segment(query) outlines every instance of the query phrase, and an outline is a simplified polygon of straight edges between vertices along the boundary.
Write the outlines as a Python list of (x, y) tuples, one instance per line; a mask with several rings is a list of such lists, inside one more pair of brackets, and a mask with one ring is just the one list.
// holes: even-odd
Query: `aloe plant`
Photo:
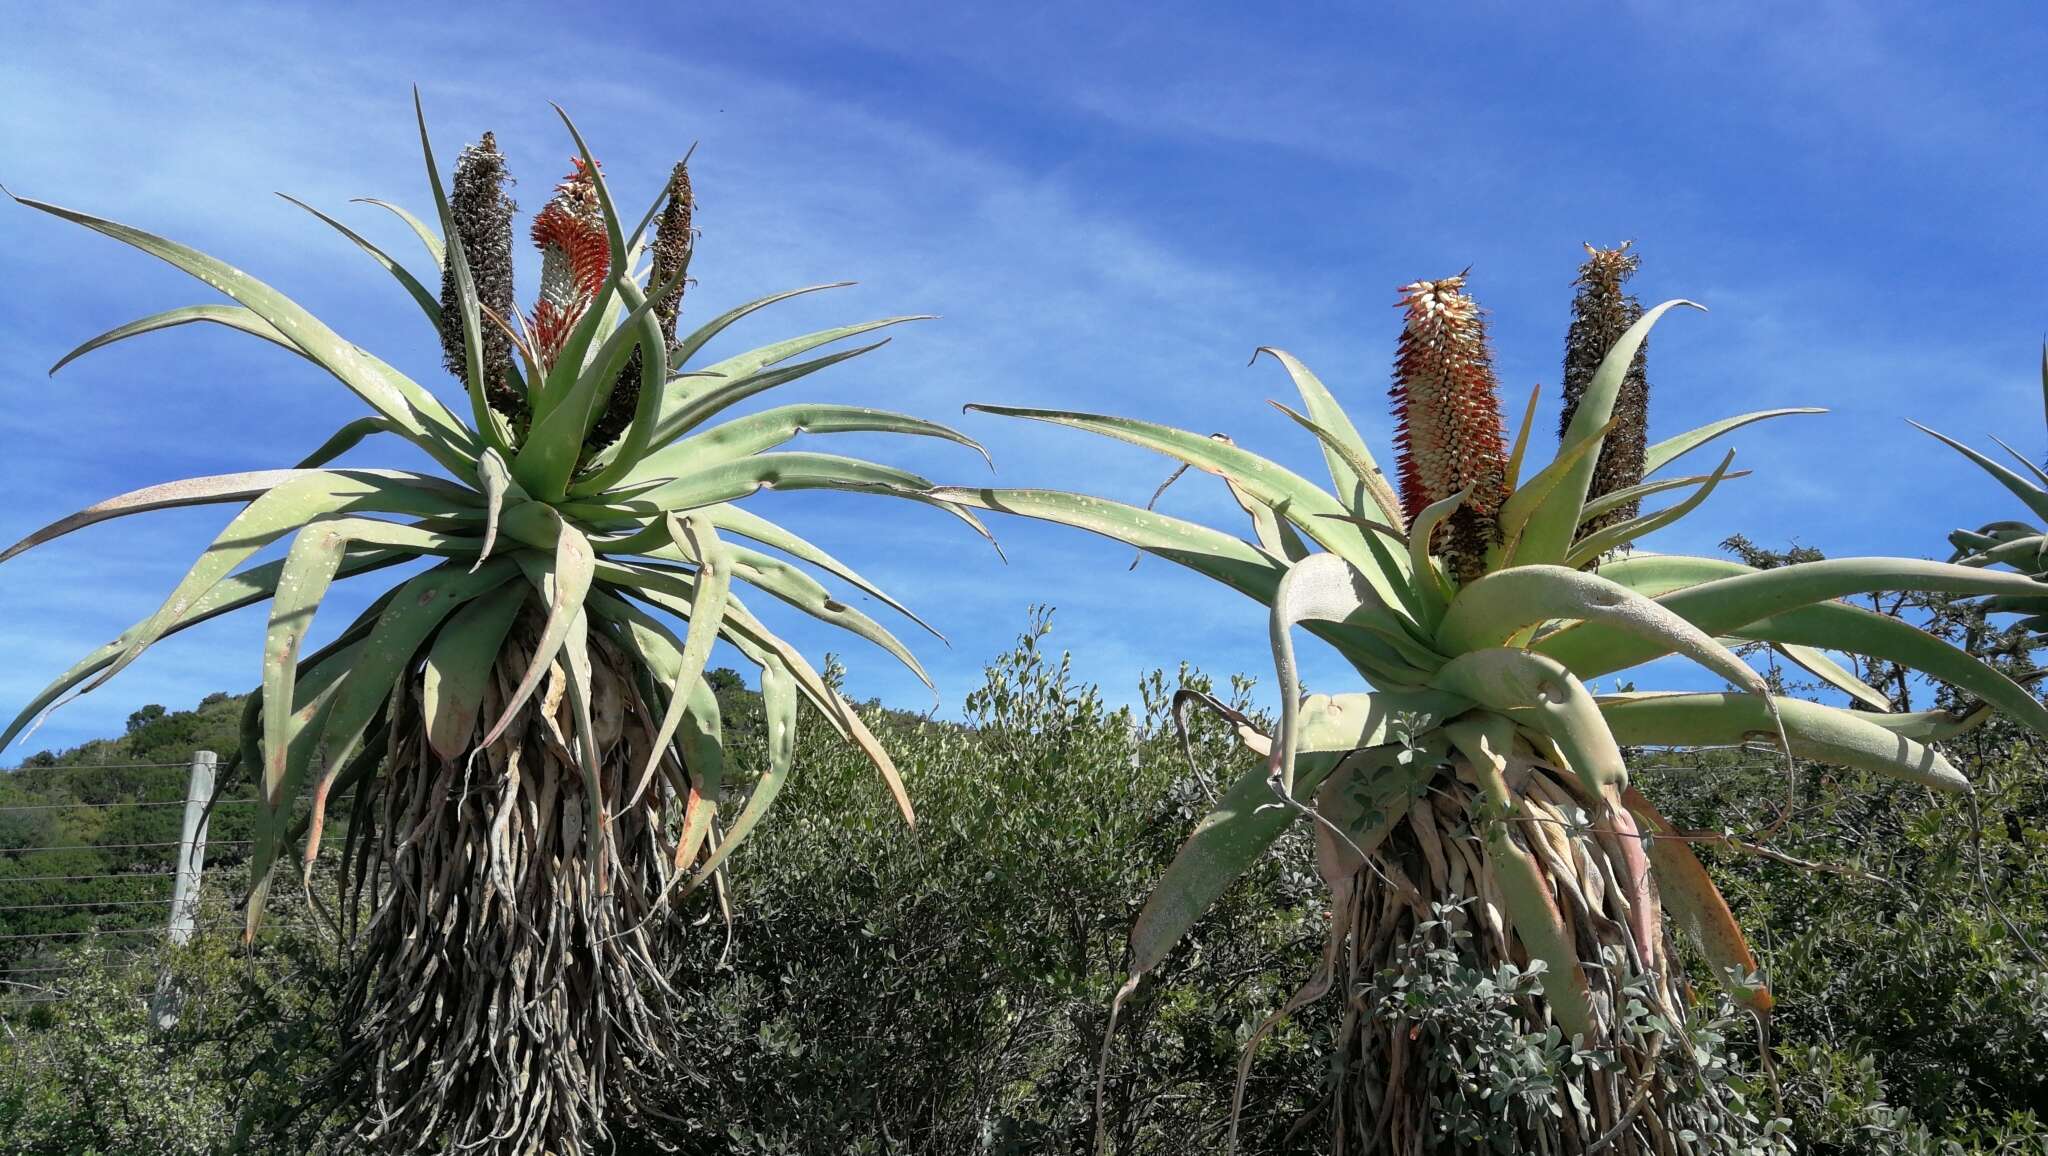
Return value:
[[(398, 261), (341, 221), (305, 206), (368, 255), (418, 303), (468, 406), (466, 415), (250, 274), (183, 245), (82, 211), (16, 198), (165, 260), (228, 299), (155, 314), (87, 340), (58, 363), (127, 337), (201, 321), (256, 335), (332, 374), (370, 409), (293, 466), (167, 482), (105, 500), (23, 537), (0, 560), (94, 523), (162, 508), (230, 504), (241, 508), (156, 611), (55, 679), (0, 736), (10, 743), (41, 713), (105, 683), (158, 641), (240, 607), (270, 602), (260, 687), (244, 720), (240, 765), (262, 788), (246, 934), (256, 936), (272, 878), (294, 852), (310, 878), (330, 798), (351, 796), (340, 924), (353, 935), (352, 1046), (335, 1064), (371, 1090), (352, 1144), (399, 1151), (586, 1152), (666, 1069), (677, 999), (663, 978), (683, 896), (714, 882), (790, 778), (800, 703), (868, 755), (908, 821), (913, 809), (891, 759), (824, 675), (759, 619), (745, 598), (758, 593), (877, 645), (926, 678), (909, 649), (885, 626), (836, 598), (801, 562), (910, 614), (839, 559), (739, 503), (761, 490), (839, 490), (912, 499), (981, 523), (919, 476), (884, 464), (784, 446), (800, 433), (883, 432), (978, 444), (945, 426), (903, 414), (839, 404), (789, 404), (730, 418), (732, 406), (878, 347), (822, 348), (917, 319), (901, 316), (830, 328), (711, 361), (699, 355), (733, 323), (819, 285), (740, 304), (677, 339), (676, 324), (694, 240), (688, 172), (679, 164), (644, 217), (623, 217), (597, 161), (564, 115), (578, 155), (531, 232), (543, 255), (539, 300), (525, 317), (512, 309), (512, 207), (492, 137), (465, 151), (450, 198), (419, 118), (438, 228), (382, 201), (418, 236), (443, 283), (438, 295)], [(721, 640), (759, 668), (768, 732), (763, 765), (730, 767), (705, 663)], [(414, 561), (426, 568), (393, 584), (323, 646), (306, 640), (333, 584)], [(375, 433), (425, 454), (431, 468), (332, 468), (327, 463)], [(282, 560), (244, 566), (266, 544), (289, 542)], [(730, 785), (741, 771), (752, 786), (742, 805)]]
[[(1222, 479), (1250, 519), (1250, 538), (1100, 497), (1054, 490), (940, 488), (937, 498), (1091, 530), (1214, 578), (1267, 606), (1282, 714), (1272, 734), (1229, 714), (1253, 762), (1190, 836), (1131, 930), (1129, 975), (1110, 1017), (1222, 893), (1291, 823), (1313, 821), (1332, 915), (1322, 962), (1300, 990), (1250, 1036), (1240, 1073), (1277, 1019), (1334, 990), (1351, 1010), (1376, 971), (1399, 968), (1413, 944), (1452, 951), (1485, 976), (1504, 966), (1541, 968), (1541, 1000), (1516, 1005), (1526, 1031), (1571, 1040), (1592, 1060), (1557, 1073), (1575, 1086), (1570, 1110), (1515, 1117), (1523, 1152), (1658, 1152), (1685, 1127), (1707, 1135), (1727, 1122), (1669, 1034), (1689, 1003), (1668, 930), (1689, 931), (1735, 1000), (1764, 1016), (1772, 999), (1743, 933), (1689, 843), (1719, 837), (1675, 830), (1631, 784), (1624, 748), (1767, 743), (1787, 758), (1839, 764), (1959, 793), (1970, 785), (1933, 744), (1997, 708), (2048, 734), (2048, 710), (2002, 673), (1912, 626), (1838, 601), (1865, 590), (1906, 589), (1997, 596), (2031, 591), (2029, 579), (1970, 567), (1893, 558), (1846, 558), (1761, 570), (1714, 558), (1617, 551), (1690, 512), (1734, 473), (1732, 451), (1708, 474), (1659, 477), (1688, 453), (1754, 422), (1821, 410), (1777, 409), (1728, 418), (1645, 447), (1642, 482), (1593, 498), (1590, 489), (1624, 383), (1652, 326), (1684, 300), (1651, 308), (1604, 351), (1548, 464), (1525, 464), (1535, 398), (1510, 448), (1501, 437), (1484, 339), (1461, 277), (1408, 285), (1396, 393), (1402, 404), (1402, 493), (1396, 494), (1334, 394), (1297, 358), (1268, 348), (1301, 395), (1303, 410), (1280, 407), (1315, 440), (1333, 483), (1329, 489), (1227, 440), (1126, 417), (991, 405), (972, 408), (1079, 429), (1156, 451)], [(1437, 1134), (1429, 1063), (1418, 1025), (1346, 1012), (1337, 1042), (1329, 1128), (1335, 1152), (1449, 1150), (1474, 1139)], [(1895, 659), (1984, 702), (1969, 716), (1852, 711), (1776, 696), (1730, 646), (1765, 642), (1845, 689), (1859, 685), (1823, 649)], [(1371, 689), (1300, 697), (1294, 650), (1297, 626), (1332, 646)], [(1595, 693), (1589, 682), (1676, 654), (1728, 689)], [(1657, 493), (1677, 500), (1587, 533), (1588, 522)]]
[[(1948, 536), (1954, 551), (1951, 560), (1973, 567), (2004, 567), (2039, 578), (2048, 577), (2048, 535), (2037, 522), (2018, 519), (2001, 519), (1979, 526), (1976, 530), (1957, 529)], [(1959, 441), (1916, 422), (1912, 424), (1971, 460), (2015, 495), (2039, 523), (2048, 523), (2048, 472), (1994, 434), (1992, 440), (2021, 466), (2022, 474)], [(2037, 594), (2005, 596), (1991, 600), (1990, 608), (2027, 614), (2021, 623), (2037, 631), (2048, 630), (2048, 595)], [(2048, 413), (2048, 344), (2044, 344), (2041, 367), (2044, 413)]]

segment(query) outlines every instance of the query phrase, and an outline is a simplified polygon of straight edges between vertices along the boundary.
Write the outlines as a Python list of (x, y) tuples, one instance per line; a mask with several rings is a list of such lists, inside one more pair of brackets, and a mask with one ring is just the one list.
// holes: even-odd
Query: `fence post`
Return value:
[(214, 751), (200, 750), (192, 754), (177, 863), (169, 926), (169, 940), (174, 946), (188, 943), (195, 932), (205, 854), (207, 809), (213, 794), (217, 755)]
[[(173, 946), (189, 943), (196, 930), (206, 840), (207, 810), (213, 794), (217, 755), (213, 751), (195, 750), (191, 759), (167, 939)], [(167, 964), (159, 975), (157, 986), (150, 1000), (151, 1019), (157, 1031), (167, 1031), (178, 1023), (183, 995), (172, 983)]]

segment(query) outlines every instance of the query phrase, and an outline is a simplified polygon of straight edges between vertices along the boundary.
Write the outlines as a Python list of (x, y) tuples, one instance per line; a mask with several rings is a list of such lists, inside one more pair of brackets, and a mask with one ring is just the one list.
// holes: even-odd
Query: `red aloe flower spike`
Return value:
[(550, 367), (568, 335), (604, 285), (609, 269), (609, 246), (592, 176), (580, 158), (574, 158), (575, 168), (560, 184), (533, 224), (532, 239), (543, 255), (540, 293), (532, 315), (536, 354), (543, 366)]
[(1486, 550), (1498, 540), (1497, 514), (1505, 496), (1505, 443), (1498, 392), (1480, 308), (1464, 290), (1465, 274), (1432, 281), (1418, 281), (1400, 289), (1405, 316), (1390, 394), (1397, 423), (1398, 466), (1404, 510), (1411, 521), (1428, 505), (1469, 489), (1462, 506), (1438, 528), (1432, 548), (1446, 559), (1459, 582), (1469, 581), (1484, 572)]

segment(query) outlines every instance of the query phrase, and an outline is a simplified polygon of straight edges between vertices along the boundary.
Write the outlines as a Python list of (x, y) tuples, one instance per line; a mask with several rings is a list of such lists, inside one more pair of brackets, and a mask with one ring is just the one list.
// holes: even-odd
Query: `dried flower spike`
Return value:
[[(479, 142), (464, 149), (457, 160), (449, 206), (480, 306), (502, 318), (512, 317), (515, 306), (512, 255), (513, 218), (517, 207), (504, 190), (511, 182), (493, 134), (486, 131)], [(511, 378), (512, 353), (509, 339), (499, 327), (483, 319), (481, 341), (486, 396), (493, 408), (518, 425), (522, 423), (527, 403)], [(468, 371), (462, 316), (452, 271), (443, 271), (440, 330), (446, 368), (459, 379), (466, 380)]]
[(1470, 489), (1461, 506), (1438, 528), (1432, 549), (1445, 558), (1461, 583), (1484, 573), (1486, 551), (1498, 538), (1497, 514), (1506, 496), (1504, 439), (1498, 392), (1481, 313), (1475, 301), (1464, 292), (1464, 274), (1433, 281), (1419, 281), (1400, 289), (1405, 316), (1390, 394), (1397, 423), (1398, 464), (1403, 505), (1410, 521), (1428, 505)]
[[(1622, 288), (1639, 266), (1639, 255), (1629, 252), (1632, 242), (1625, 241), (1613, 250), (1584, 245), (1589, 257), (1579, 270), (1563, 369), (1564, 402), (1559, 431), (1561, 439), (1568, 430), (1581, 399), (1607, 352), (1644, 312), (1636, 297)], [(1641, 483), (1647, 434), (1646, 342), (1637, 352), (1619, 388), (1612, 413), (1615, 422), (1603, 440), (1588, 493), (1589, 500)], [(1640, 502), (1631, 501), (1584, 522), (1579, 529), (1579, 537), (1637, 516)]]

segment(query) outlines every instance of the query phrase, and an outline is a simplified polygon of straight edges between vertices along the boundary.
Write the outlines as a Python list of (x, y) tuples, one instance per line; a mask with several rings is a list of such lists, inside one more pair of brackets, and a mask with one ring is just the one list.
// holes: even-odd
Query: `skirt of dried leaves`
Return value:
[[(416, 689), (394, 701), (386, 767), (376, 789), (359, 789), (345, 859), (345, 913), (365, 913), (362, 926), (344, 928), (357, 951), (343, 1018), (352, 1043), (337, 1062), (336, 1078), (369, 1093), (350, 1143), (375, 1151), (577, 1156), (602, 1147), (607, 1123), (653, 1110), (635, 1090), (667, 1080), (678, 1000), (664, 973), (682, 929), (674, 909), (688, 865), (675, 862), (676, 813), (690, 797), (683, 771), (670, 756), (643, 782), (657, 712), (615, 646), (592, 635), (592, 705), (598, 773), (592, 782), (573, 753), (565, 674), (559, 664), (499, 742), (464, 759), (444, 763), (429, 747)], [(493, 724), (535, 650), (539, 622), (522, 621), (499, 659), (478, 726)]]
[[(1343, 1002), (1329, 1092), (1321, 1109), (1300, 1119), (1296, 1133), (1327, 1126), (1329, 1151), (1353, 1156), (1499, 1152), (1676, 1156), (1701, 1151), (1735, 1125), (1724, 1070), (1703, 1071), (1683, 1033), (1693, 996), (1667, 938), (1654, 882), (1633, 824), (1587, 802), (1575, 777), (1529, 759), (1508, 768), (1521, 807), (1510, 817), (1490, 814), (1467, 769), (1445, 767), (1404, 814), (1381, 816), (1385, 835), (1365, 861), (1326, 831), (1318, 831), (1320, 866), (1332, 898), (1332, 928), (1318, 972), (1269, 1023), (1334, 990)], [(1572, 939), (1591, 995), (1602, 1038), (1575, 1044), (1556, 1027), (1535, 966), (1505, 913), (1499, 874), (1484, 835), (1489, 824), (1532, 858)]]

